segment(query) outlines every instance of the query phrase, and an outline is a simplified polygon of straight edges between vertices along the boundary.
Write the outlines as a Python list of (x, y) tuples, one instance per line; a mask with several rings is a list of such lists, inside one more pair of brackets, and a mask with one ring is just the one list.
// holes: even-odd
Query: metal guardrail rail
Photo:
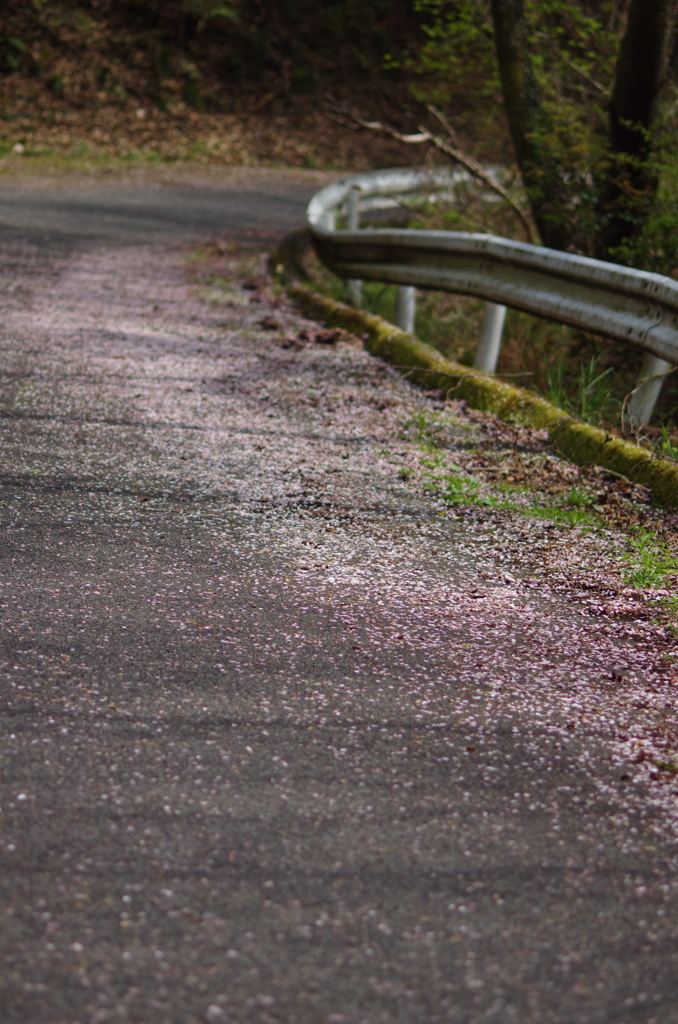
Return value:
[[(361, 280), (372, 280), (399, 285), (397, 324), (407, 331), (413, 331), (417, 288), (437, 289), (486, 299), (487, 305), (474, 365), (486, 372), (495, 373), (507, 306), (641, 347), (647, 352), (637, 385), (630, 397), (627, 414), (635, 427), (649, 421), (666, 374), (678, 363), (678, 283), (664, 276), (486, 234), (360, 226), (360, 218), (369, 212), (418, 203), (450, 193), (470, 177), (466, 171), (435, 170), (422, 172), (396, 169), (356, 175), (325, 187), (314, 196), (307, 209), (307, 221), (318, 256), (333, 272), (347, 280), (350, 301), (359, 306)], [(337, 230), (337, 217), (341, 215), (347, 226)]]

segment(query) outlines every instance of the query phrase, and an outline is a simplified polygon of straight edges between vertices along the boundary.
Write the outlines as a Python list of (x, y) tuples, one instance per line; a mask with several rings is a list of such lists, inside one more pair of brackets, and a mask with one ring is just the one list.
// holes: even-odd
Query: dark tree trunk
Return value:
[[(651, 165), (651, 130), (656, 114), (659, 94), (666, 75), (674, 0), (630, 0), (627, 24), (621, 45), (609, 108), (610, 122), (607, 157), (597, 176), (599, 228), (590, 245), (600, 258), (613, 258), (617, 249), (642, 231), (659, 185)], [(564, 250), (573, 243), (574, 229), (567, 214), (571, 204), (563, 171), (549, 151), (548, 138), (549, 125), (539, 95), (531, 60), (524, 14), (524, 0), (491, 0), (497, 57), (505, 109), (516, 154), (533, 215), (544, 245)]]
[(599, 248), (602, 256), (640, 232), (648, 208), (657, 190), (657, 181), (649, 164), (651, 149), (650, 131), (656, 111), (657, 101), (666, 72), (674, 0), (631, 0), (626, 29), (621, 46), (610, 105), (609, 160), (601, 187), (600, 212), (603, 224)]
[(567, 199), (560, 172), (539, 140), (547, 126), (530, 57), (524, 15), (523, 0), (491, 0), (497, 57), (505, 109), (518, 163), (523, 179), (534, 219), (543, 243), (552, 248), (565, 248), (569, 240), (568, 226), (563, 217), (563, 204)]

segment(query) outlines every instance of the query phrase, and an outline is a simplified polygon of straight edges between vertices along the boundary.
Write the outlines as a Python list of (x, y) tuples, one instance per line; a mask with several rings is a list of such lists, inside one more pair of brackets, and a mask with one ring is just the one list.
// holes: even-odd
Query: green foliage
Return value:
[(664, 542), (652, 531), (640, 528), (629, 542), (632, 551), (626, 556), (631, 566), (625, 577), (626, 582), (631, 585), (642, 588), (658, 588), (664, 585), (668, 577), (675, 575), (678, 570), (678, 561), (668, 545)]
[(63, 77), (58, 74), (53, 74), (47, 80), (47, 84), (50, 90), (59, 98), (63, 98), (65, 94), (65, 85)]
[[(480, 481), (474, 478), (456, 464), (448, 463), (446, 453), (441, 453), (435, 457), (422, 460), (422, 464), (426, 469), (424, 487), (438, 494), (451, 504), (468, 504), (472, 503), (487, 504), (489, 500), (478, 496)], [(436, 446), (435, 430), (420, 427), (418, 441), (422, 448), (429, 449)], [(425, 413), (421, 414), (425, 423)]]
[(417, 100), (444, 108), (461, 94), (468, 94), (470, 81), (475, 96), (481, 99), (497, 98), (499, 85), (494, 49), (491, 19), (488, 0), (415, 0), (414, 7), (422, 19), (423, 45), (403, 59), (402, 65), (410, 77), (409, 86), (412, 94)]
[(599, 360), (598, 356), (593, 356), (588, 364), (584, 364), (580, 367), (576, 403), (580, 417), (587, 423), (597, 423), (601, 421), (605, 407), (610, 397), (610, 390), (608, 386), (609, 379), (612, 373), (612, 367), (599, 372)]
[(545, 397), (556, 406), (570, 412), (570, 398), (565, 386), (565, 380), (566, 364), (564, 358), (560, 357), (547, 369), (547, 385), (545, 391)]
[(594, 500), (591, 496), (586, 494), (574, 485), (572, 485), (568, 498), (570, 504), (574, 505), (576, 507), (586, 507), (594, 504)]
[(636, 197), (636, 217), (641, 227), (638, 234), (613, 250), (610, 254), (617, 262), (658, 273), (669, 274), (678, 268), (678, 144), (672, 119), (667, 117), (662, 127), (649, 142), (653, 149), (653, 154), (649, 163), (650, 171), (660, 184), (655, 195), (648, 194), (643, 203)]
[[(503, 500), (487, 492), (487, 487), (457, 465), (448, 463), (444, 452), (434, 458), (422, 460), (422, 465), (429, 471), (424, 474), (424, 488), (434, 492), (452, 505), (473, 505), (513, 512), (526, 517), (549, 521), (563, 528), (582, 528), (595, 531), (600, 525), (600, 521), (593, 511), (588, 511), (591, 500), (573, 488), (567, 504), (576, 506), (572, 508), (561, 504), (541, 503), (543, 496), (529, 493), (521, 488), (509, 488), (517, 495), (521, 495), (522, 501)], [(424, 439), (421, 443), (424, 448), (430, 448)], [(501, 486), (500, 490), (510, 489)], [(577, 500), (572, 500), (575, 493)]]
[(435, 489), (440, 492), (443, 498), (451, 504), (470, 502), (475, 499), (480, 486), (479, 482), (466, 475), (462, 476), (454, 473), (446, 473), (437, 478)]
[[(414, 430), (417, 443), (423, 448), (432, 451), (440, 447), (442, 441), (441, 436), (440, 424), (432, 417), (429, 417), (424, 410), (412, 414), (412, 426)], [(434, 469), (438, 468), (444, 459), (444, 456), (440, 456), (435, 459), (424, 463), (430, 469)]]
[(566, 527), (585, 527), (596, 528), (600, 525), (598, 519), (590, 512), (577, 509), (573, 510), (563, 508), (556, 505), (546, 505), (542, 506), (533, 506), (523, 510), (523, 514), (539, 519), (544, 519)]
[(603, 418), (604, 412), (611, 398), (611, 391), (608, 384), (613, 371), (611, 367), (600, 370), (600, 356), (594, 354), (588, 363), (581, 364), (578, 376), (573, 387), (568, 387), (566, 381), (567, 363), (564, 357), (557, 359), (547, 371), (547, 385), (545, 397), (554, 404), (588, 423), (599, 424)]
[(166, 45), (163, 45), (153, 52), (153, 58), (154, 68), (158, 81), (171, 76), (174, 70), (174, 65), (170, 48)]
[(9, 36), (4, 41), (4, 45), (1, 59), (3, 68), (8, 71), (16, 71), (20, 69), (29, 52), (29, 47), (23, 40), (16, 36)]
[(600, 118), (611, 86), (616, 63), (621, 24), (615, 10), (615, 4), (605, 0), (593, 8), (572, 0), (527, 0), (526, 13), (530, 48), (538, 85), (546, 99), (574, 106), (576, 117), (586, 116), (592, 119)]
[(362, 293), (362, 307), (366, 310), (392, 322), (395, 320), (397, 290), (395, 286), (373, 282), (363, 282)]
[(195, 16), (198, 20), (197, 31), (202, 31), (208, 21), (219, 19), (224, 19), (235, 21), (239, 19), (237, 4), (228, 0), (182, 0), (182, 7), (186, 12)]
[[(579, 0), (525, 0), (525, 51), (539, 112), (527, 133), (531, 157), (526, 193), (543, 237), (550, 244), (667, 274), (678, 267), (678, 168), (676, 149), (676, 89), (667, 83), (662, 99), (665, 112), (660, 135), (654, 128), (646, 143), (653, 162), (646, 166), (646, 155), (609, 158), (609, 106), (628, 6), (616, 0), (583, 3)], [(410, 92), (415, 99), (446, 108), (458, 127), (464, 125), (463, 107), (475, 110), (476, 125), (488, 123), (477, 112), (498, 106), (499, 86), (493, 40), (493, 29), (488, 0), (415, 0), (415, 8), (422, 18), (423, 41), (413, 47), (401, 65), (408, 72)], [(611, 241), (611, 225), (621, 222), (629, 227), (623, 242)], [(605, 199), (610, 187), (619, 194), (607, 206)]]
[(678, 446), (673, 441), (669, 433), (667, 426), (663, 424), (660, 446), (660, 450), (663, 457), (672, 461), (678, 462)]
[[(586, 164), (589, 148), (596, 143), (591, 136), (591, 127), (598, 128), (605, 122), (606, 91), (612, 81), (618, 41), (614, 4), (605, 1), (595, 6), (599, 16), (594, 16), (575, 0), (528, 0), (525, 7), (528, 30), (528, 44), (533, 58), (535, 75), (548, 115), (544, 128), (546, 141), (564, 156), (568, 171), (572, 170), (572, 157)], [(415, 0), (414, 7), (422, 19), (423, 41), (412, 47), (402, 64), (410, 77), (409, 86), (414, 98), (446, 108), (459, 94), (472, 94), (475, 100), (496, 101), (500, 96), (489, 0)]]

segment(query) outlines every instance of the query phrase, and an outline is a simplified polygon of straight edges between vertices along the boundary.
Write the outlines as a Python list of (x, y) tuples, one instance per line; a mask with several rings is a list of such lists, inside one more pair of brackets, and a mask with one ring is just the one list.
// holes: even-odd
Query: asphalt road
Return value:
[[(309, 187), (271, 178), (266, 188), (173, 187), (0, 190), (2, 329), (0, 372), (2, 567), (0, 842), (0, 1019), (8, 1024), (190, 1024), (207, 1021), (307, 1024), (439, 1023), (667, 1024), (678, 1020), (675, 795), (660, 799), (622, 747), (633, 730), (633, 707), (671, 707), (653, 666), (659, 640), (647, 625), (587, 614), (539, 572), (555, 541), (548, 524), (525, 523), (493, 510), (456, 511), (408, 484), (409, 469), (422, 454), (411, 427), (416, 417), (448, 415), (355, 346), (284, 342), (313, 327), (266, 295), (223, 282), (210, 292), (187, 281), (188, 240), (249, 232), (273, 235), (298, 224)], [(483, 427), (459, 414), (445, 420), (451, 446), (491, 444)]]
[(68, 177), (47, 182), (18, 180), (7, 183), (0, 191), (0, 226), (28, 233), (43, 232), (54, 238), (71, 238), (128, 243), (140, 242), (161, 244), (182, 241), (200, 241), (216, 236), (236, 236), (240, 233), (277, 237), (303, 224), (306, 203), (328, 175), (268, 171), (257, 169), (225, 171), (221, 182), (200, 175), (196, 185), (193, 175), (176, 172), (163, 181), (159, 174), (156, 181), (147, 172), (136, 181), (132, 175), (110, 181), (101, 176)]

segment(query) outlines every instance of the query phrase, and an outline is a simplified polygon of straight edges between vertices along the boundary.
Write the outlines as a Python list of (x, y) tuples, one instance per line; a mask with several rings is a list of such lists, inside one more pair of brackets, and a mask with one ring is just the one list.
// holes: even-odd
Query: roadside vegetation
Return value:
[[(587, 534), (605, 545), (609, 589), (607, 595), (628, 604), (616, 608), (615, 614), (628, 613), (643, 606), (643, 614), (663, 625), (673, 638), (678, 638), (678, 536), (675, 529), (675, 515), (650, 507), (646, 489), (599, 467), (576, 467), (554, 452), (539, 432), (507, 425), (490, 415), (469, 410), (463, 403), (446, 403), (437, 415), (423, 410), (414, 413), (402, 436), (417, 442), (422, 454), (416, 465), (401, 472), (402, 481), (441, 497), (453, 515), (480, 514), (484, 509), (550, 524), (550, 554), (540, 549), (537, 559), (552, 571), (577, 576), (576, 562), (570, 565), (568, 553), (580, 548)], [(448, 424), (460, 416), (492, 433), (492, 445), (450, 449), (446, 439)]]
[[(572, 415), (616, 435), (631, 438), (663, 459), (678, 461), (678, 382), (673, 374), (667, 378), (652, 423), (632, 434), (622, 420), (622, 410), (627, 397), (635, 386), (642, 362), (642, 353), (631, 346), (625, 346), (509, 309), (498, 368), (500, 378), (536, 392)], [(484, 311), (484, 302), (475, 299), (439, 292), (420, 292), (418, 296), (415, 329), (418, 336), (458, 363), (472, 365)], [(363, 281), (362, 304), (366, 310), (395, 323), (396, 290), (394, 286)], [(303, 262), (316, 288), (338, 301), (347, 301), (345, 283), (332, 276), (310, 252)], [(426, 223), (436, 225), (443, 219), (438, 211)]]

